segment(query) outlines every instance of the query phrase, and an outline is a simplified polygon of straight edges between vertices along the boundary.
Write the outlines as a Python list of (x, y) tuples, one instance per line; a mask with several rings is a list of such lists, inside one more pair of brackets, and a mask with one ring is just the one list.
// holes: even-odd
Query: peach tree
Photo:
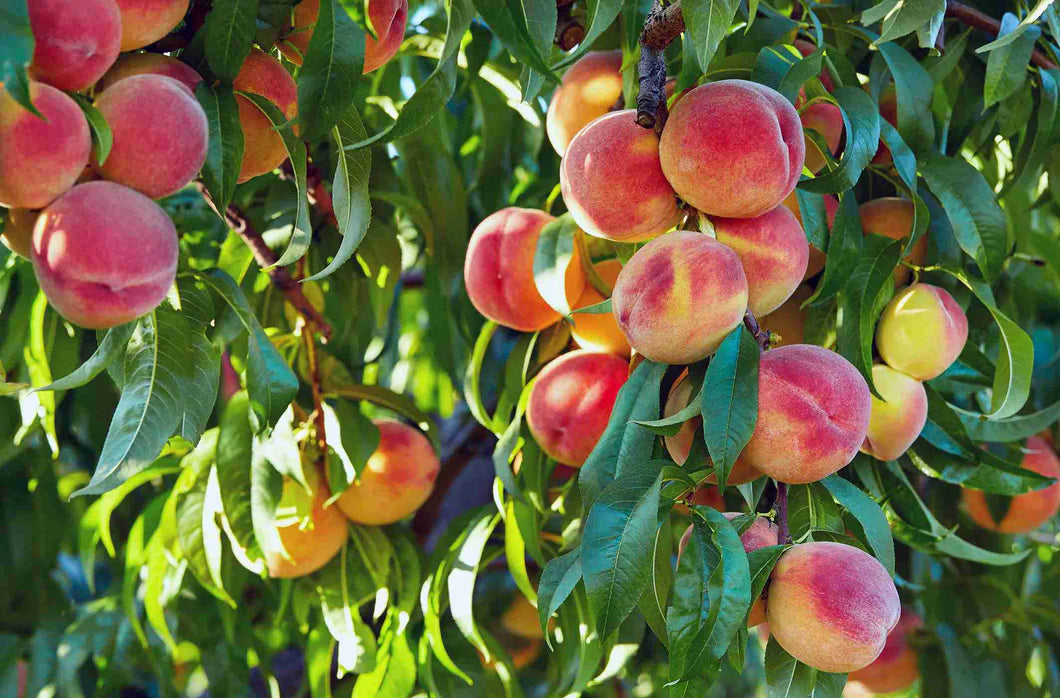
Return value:
[(1054, 695), (1060, 692), (1060, 463), (1054, 442), (1060, 409), (1060, 14), (1051, 2), (617, 0), (0, 0), (0, 562), (0, 685), (7, 696), (669, 696)]

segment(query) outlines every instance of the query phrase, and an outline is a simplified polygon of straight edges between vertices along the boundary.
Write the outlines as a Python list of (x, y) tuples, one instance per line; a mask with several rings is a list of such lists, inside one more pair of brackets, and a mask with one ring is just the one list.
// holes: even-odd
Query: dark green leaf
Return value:
[(1033, 24), (1021, 24), (1018, 18), (1010, 12), (1006, 12), (1002, 18), (997, 41), (980, 48), (977, 52), (989, 51), (984, 89), (984, 107), (989, 107), (1016, 93), (1025, 82), (1030, 59), (1036, 43), (1041, 34), (1041, 29)]
[(90, 358), (72, 373), (50, 384), (34, 389), (36, 391), (60, 391), (73, 389), (86, 385), (107, 368), (110, 363), (123, 355), (127, 344), (136, 327), (136, 322), (132, 322), (109, 329)]
[(232, 396), (221, 411), (216, 451), (216, 469), (222, 508), (228, 523), (228, 530), (234, 539), (233, 544), (241, 547), (243, 556), (252, 560), (261, 558), (255, 535), (252, 498), (248, 498), (247, 492), (253, 493), (252, 472), (258, 468), (253, 466), (253, 435), (250, 422), (250, 405), (247, 392), (241, 390)]
[(895, 556), (893, 540), (885, 514), (877, 502), (848, 481), (835, 473), (821, 481), (834, 498), (858, 521), (874, 554), (887, 570), (890, 575), (894, 575)]
[(537, 243), (533, 264), (534, 280), (538, 291), (544, 300), (563, 317), (569, 317), (570, 310), (566, 289), (566, 275), (575, 253), (575, 235), (579, 229), (570, 214), (565, 214), (546, 224), (541, 230)]
[(934, 149), (934, 124), (931, 107), (934, 91), (934, 84), (930, 75), (907, 51), (897, 44), (890, 42), (880, 44), (879, 49), (889, 68), (894, 81), (897, 106), (897, 128), (903, 140), (915, 154)]
[(30, 63), (33, 55), (35, 43), (33, 34), (31, 30), (26, 0), (7, 0), (0, 12), (0, 35), (3, 39), (0, 43), (0, 83), (17, 102), (25, 108), (39, 115), (30, 99), (29, 84), (25, 69)]
[(244, 149), (244, 138), (238, 112), (238, 105), (231, 87), (224, 85), (209, 86), (205, 81), (195, 87), (195, 95), (207, 116), (208, 130), (208, 141), (207, 154), (202, 171), (203, 182), (220, 213), (225, 211), (233, 196), (242, 162)]
[(965, 427), (970, 438), (978, 442), (1006, 443), (1019, 441), (1038, 433), (1055, 423), (1060, 417), (1060, 401), (1055, 403), (1035, 413), (1019, 415), (1005, 419), (990, 419), (983, 415), (957, 409), (955, 410)]
[(775, 638), (771, 637), (766, 648), (765, 659), (765, 674), (769, 698), (841, 698), (847, 675), (822, 672), (796, 660), (781, 647)]
[(704, 379), (701, 402), (705, 443), (714, 466), (719, 488), (724, 488), (735, 461), (749, 440), (757, 424), (758, 410), (758, 370), (760, 349), (750, 332), (741, 324), (726, 337), (710, 362)]
[(582, 567), (581, 548), (579, 547), (549, 561), (544, 567), (537, 590), (538, 600), (538, 608), (542, 632), (551, 644), (547, 631), (548, 620), (571, 594), (577, 584), (582, 578)]
[(880, 139), (879, 114), (876, 105), (870, 96), (861, 89), (850, 87), (839, 87), (834, 90), (833, 94), (843, 115), (846, 138), (842, 159), (837, 167), (814, 178), (802, 180), (798, 185), (799, 189), (819, 193), (838, 193), (848, 190), (856, 183), (876, 152)]
[(224, 82), (232, 83), (250, 52), (254, 40), (255, 22), (258, 10), (258, 0), (215, 0), (204, 24), (205, 52), (210, 68), (214, 74)]
[(555, 33), (557, 18), (556, 4), (550, 0), (475, 0), (475, 5), (483, 19), (508, 51), (522, 64), (551, 78), (556, 78), (548, 62)]
[(319, 139), (329, 132), (353, 108), (358, 82), (363, 72), (366, 41), (364, 29), (352, 20), (337, 0), (320, 0), (318, 15), (298, 79), (298, 120), (301, 127), (300, 136), (307, 140)]
[(689, 36), (701, 69), (705, 71), (713, 59), (720, 43), (726, 37), (733, 22), (739, 5), (738, 0), (687, 0), (682, 5), (682, 12)]
[(837, 341), (838, 351), (858, 369), (874, 392), (872, 373), (872, 358), (873, 340), (880, 308), (880, 299), (885, 293), (888, 297), (893, 286), (892, 273), (901, 258), (903, 241), (872, 234), (865, 238), (863, 248), (846, 283), (839, 305), (842, 315), (842, 321), (838, 328)]
[(85, 116), (92, 134), (92, 158), (94, 163), (104, 164), (113, 146), (113, 137), (111, 129), (106, 120), (96, 107), (86, 98), (73, 92), (72, 95)]

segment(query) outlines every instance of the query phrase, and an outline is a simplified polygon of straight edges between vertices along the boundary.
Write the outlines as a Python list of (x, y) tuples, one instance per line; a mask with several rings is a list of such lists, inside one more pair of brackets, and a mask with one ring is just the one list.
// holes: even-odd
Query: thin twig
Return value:
[(751, 333), (763, 352), (769, 347), (770, 341), (770, 332), (762, 328), (759, 324), (757, 319), (749, 309), (745, 314), (744, 319), (744, 324)]
[[(946, 5), (945, 16), (959, 21), (964, 24), (984, 32), (995, 38), (999, 35), (1001, 27), (1000, 21), (976, 9), (959, 2), (949, 0)], [(1056, 63), (1048, 58), (1043, 52), (1036, 49), (1031, 54), (1031, 63), (1043, 69), (1054, 69), (1058, 67)]]
[(775, 504), (776, 518), (775, 522), (778, 528), (778, 543), (782, 545), (790, 543), (791, 539), (788, 526), (787, 513), (788, 515), (788, 487), (786, 483), (781, 482), (777, 482), (777, 494)]
[(324, 473), (323, 467), (327, 464), (327, 442), (319, 366), (314, 335), (308, 331), (303, 334), (304, 337), (310, 382), (314, 407), (315, 425), (318, 449), (319, 449), (318, 463)]

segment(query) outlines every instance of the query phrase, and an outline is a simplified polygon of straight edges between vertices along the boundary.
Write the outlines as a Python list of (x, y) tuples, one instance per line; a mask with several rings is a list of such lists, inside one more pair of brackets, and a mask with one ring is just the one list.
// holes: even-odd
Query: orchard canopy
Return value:
[(0, 697), (547, 698), (1060, 697), (1060, 7), (1041, 0), (0, 0)]

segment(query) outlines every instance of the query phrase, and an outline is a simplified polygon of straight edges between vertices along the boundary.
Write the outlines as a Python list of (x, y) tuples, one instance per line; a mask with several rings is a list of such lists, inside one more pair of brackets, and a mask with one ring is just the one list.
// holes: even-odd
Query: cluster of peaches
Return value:
[[(194, 94), (203, 77), (194, 69), (174, 56), (139, 51), (164, 37), (184, 20), (190, 0), (28, 0), (29, 19), (35, 43), (31, 65), (29, 95), (41, 117), (22, 107), (8, 92), (0, 92), (0, 206), (8, 209), (2, 239), (11, 250), (33, 261), (38, 281), (53, 307), (71, 322), (89, 329), (105, 329), (139, 318), (162, 302), (175, 279), (179, 245), (174, 224), (155, 200), (171, 195), (195, 179), (207, 158), (209, 129), (206, 115)], [(282, 139), (266, 115), (246, 97), (236, 97), (245, 146), (237, 181), (241, 182), (275, 170), (288, 156)], [(297, 85), (278, 57), (253, 47), (233, 82), (233, 90), (261, 96), (276, 105), (288, 120), (297, 118)], [(396, 55), (407, 23), (407, 0), (372, 0), (368, 10), (379, 38), (366, 37), (365, 71), (374, 70)], [(291, 29), (276, 45), (291, 62), (299, 65), (312, 35), (320, 0), (306, 0), (293, 8)], [(89, 124), (77, 103), (68, 93), (85, 93), (108, 124), (113, 145), (103, 161), (93, 154)]]

